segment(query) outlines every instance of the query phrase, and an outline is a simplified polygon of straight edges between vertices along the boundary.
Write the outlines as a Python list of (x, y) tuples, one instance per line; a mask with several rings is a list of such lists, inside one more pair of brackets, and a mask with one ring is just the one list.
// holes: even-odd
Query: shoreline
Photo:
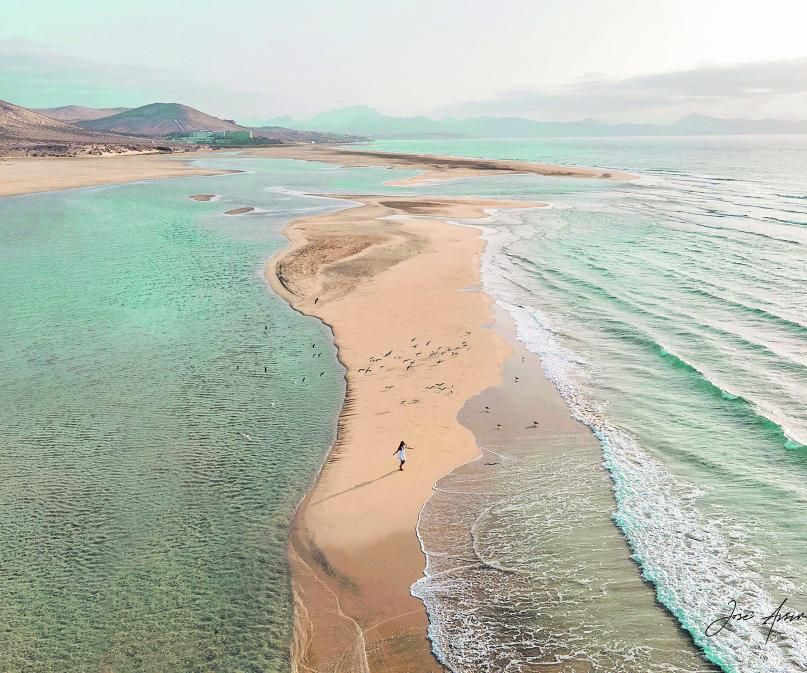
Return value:
[(401, 187), (464, 178), (507, 174), (511, 175), (532, 174), (547, 177), (598, 179), (621, 182), (633, 180), (639, 177), (626, 172), (523, 161), (398, 153), (367, 150), (354, 150), (335, 145), (285, 145), (243, 150), (242, 156), (262, 158), (282, 158), (322, 162), (354, 167), (379, 167), (418, 170), (419, 174), (409, 178), (388, 181), (386, 185)]
[(172, 154), (144, 153), (101, 156), (59, 157), (0, 157), (0, 198), (29, 194), (96, 186), (119, 184), (138, 181), (175, 177), (223, 175), (236, 173), (241, 171), (195, 167), (190, 162), (201, 155), (180, 158)]
[[(149, 152), (75, 157), (0, 157), (0, 198), (35, 193), (173, 177), (225, 175), (240, 172), (233, 170), (193, 167), (190, 161), (200, 156), (211, 156), (210, 152), (197, 153), (192, 157), (180, 158), (176, 155)], [(317, 145), (298, 144), (241, 149), (240, 156), (264, 158), (284, 158), (332, 163), (344, 166), (397, 168), (419, 170), (418, 174), (408, 178), (388, 181), (387, 185), (400, 187), (458, 179), (503, 174), (532, 174), (545, 176), (624, 181), (635, 179), (634, 175), (622, 172), (519, 161), (408, 154), (349, 149), (341, 145)]]
[[(644, 578), (628, 542), (612, 519), (616, 504), (612, 479), (603, 463), (601, 444), (588, 426), (573, 416), (569, 405), (545, 373), (541, 358), (519, 339), (515, 318), (497, 296), (485, 290), (493, 301), (493, 329), (511, 348), (502, 365), (500, 381), (465, 401), (457, 421), (473, 433), (480, 453), (441, 478), (424, 506), (417, 533), (428, 564), (414, 590), (430, 611), (429, 636), (441, 655), (464, 670), (479, 670), (489, 662), (487, 649), (483, 661), (472, 659), (480, 650), (471, 644), (469, 656), (455, 620), (467, 609), (478, 619), (541, 631), (548, 644), (545, 651), (539, 646), (531, 651), (533, 664), (548, 673), (589, 669), (591, 652), (600, 652), (604, 644), (624, 633), (637, 640), (621, 652), (615, 647), (607, 664), (612, 670), (655, 670), (658, 665), (677, 670), (718, 671), (671, 612), (657, 599), (655, 586)], [(478, 524), (485, 513), (502, 508), (502, 503), (517, 508), (525, 503), (516, 498), (532, 489), (563, 502), (564, 522), (541, 521), (517, 532), (526, 537), (538, 530), (545, 547), (531, 556), (539, 583), (524, 594), (512, 586), (501, 609), (502, 596), (496, 593), (497, 573), (501, 573), (501, 584), (506, 586), (511, 573), (530, 575), (534, 568), (514, 560), (521, 548), (508, 554), (489, 542), (495, 537), (499, 544), (512, 531), (502, 511), (484, 516), (485, 521), (472, 537), (467, 521)], [(487, 555), (507, 557), (506, 570), (494, 564), (486, 567), (487, 583), (476, 586), (473, 594), (456, 595), (440, 582), (461, 588), (467, 567)], [(605, 632), (601, 641), (578, 643), (580, 658), (559, 662), (557, 645), (581, 624), (597, 624)], [(588, 594), (575, 579), (566, 577), (569, 563), (589, 563), (584, 572), (595, 579)], [(521, 659), (526, 653), (516, 645), (510, 653), (505, 633), (499, 633), (501, 639), (484, 642), (499, 646), (494, 655)], [(585, 541), (566, 536), (570, 526), (585, 532)], [(522, 625), (518, 620), (532, 609), (542, 616)], [(564, 610), (564, 600), (587, 607)], [(614, 589), (601, 595), (599, 587), (610, 585)], [(436, 522), (431, 519), (432, 507), (438, 516)], [(513, 608), (505, 617), (498, 611)], [(642, 659), (634, 656), (642, 648)], [(563, 599), (546, 601), (554, 595)]]
[[(480, 288), (480, 260), (485, 244), (478, 229), (446, 222), (438, 218), (485, 219), (489, 208), (540, 207), (537, 203), (498, 200), (344, 195), (354, 206), (337, 212), (294, 220), (283, 230), (292, 245), (266, 263), (265, 274), (272, 287), (298, 311), (318, 318), (331, 328), (347, 381), (345, 402), (339, 418), (337, 438), (309, 492), (298, 507), (291, 529), (289, 552), (295, 602), (295, 624), (292, 651), (292, 670), (440, 671), (428, 640), (425, 604), (410, 594), (410, 586), (423, 575), (424, 559), (416, 531), (419, 515), (437, 480), (480, 454), (472, 433), (456, 419), (466, 400), (497, 382), (510, 346), (490, 326), (494, 303)], [(398, 472), (392, 452), (401, 437), (413, 447), (404, 473)]]

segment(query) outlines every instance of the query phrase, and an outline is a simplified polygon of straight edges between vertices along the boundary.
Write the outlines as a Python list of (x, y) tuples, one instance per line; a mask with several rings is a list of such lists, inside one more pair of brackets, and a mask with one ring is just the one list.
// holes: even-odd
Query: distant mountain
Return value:
[(280, 125), (297, 130), (316, 130), (326, 132), (374, 137), (403, 138), (411, 137), (454, 136), (463, 134), (446, 128), (443, 122), (433, 120), (425, 116), (409, 117), (394, 117), (385, 115), (368, 106), (351, 106), (327, 111), (307, 120), (295, 120), (286, 116), (255, 123), (256, 126), (265, 126)]
[(78, 125), (87, 129), (115, 132), (147, 137), (161, 137), (180, 131), (208, 130), (213, 131), (230, 131), (243, 130), (243, 128), (233, 122), (217, 118), (185, 105), (177, 103), (153, 103), (108, 116), (91, 120), (79, 121)]
[(176, 103), (154, 103), (101, 118), (77, 122), (84, 129), (102, 130), (154, 138), (167, 136), (172, 133), (203, 130), (212, 131), (240, 131), (251, 130), (254, 136), (283, 143), (306, 142), (322, 143), (353, 142), (361, 139), (339, 133), (322, 133), (315, 129), (290, 129), (277, 124), (249, 127), (237, 124), (233, 121), (215, 117), (188, 106)]
[(366, 141), (370, 138), (334, 133), (291, 129), (286, 127), (274, 126), (265, 126), (261, 127), (248, 127), (253, 131), (253, 135), (272, 140), (277, 140), (286, 143), (345, 143)]
[(289, 128), (303, 130), (315, 129), (337, 133), (362, 135), (377, 138), (431, 138), (435, 137), (498, 138), (635, 136), (648, 136), (736, 134), (786, 134), (807, 133), (807, 121), (724, 119), (694, 114), (667, 125), (643, 124), (609, 124), (592, 119), (569, 122), (543, 122), (517, 117), (497, 117), (487, 116), (465, 119), (451, 118), (436, 120), (425, 117), (392, 117), (366, 106), (354, 106), (327, 111), (307, 120), (295, 120), (287, 116), (265, 121), (261, 125), (281, 124)]
[(121, 107), (111, 108), (96, 108), (71, 105), (53, 108), (32, 109), (33, 111), (42, 114), (51, 118), (69, 123), (75, 123), (81, 121), (93, 120), (114, 115), (129, 110), (130, 108)]

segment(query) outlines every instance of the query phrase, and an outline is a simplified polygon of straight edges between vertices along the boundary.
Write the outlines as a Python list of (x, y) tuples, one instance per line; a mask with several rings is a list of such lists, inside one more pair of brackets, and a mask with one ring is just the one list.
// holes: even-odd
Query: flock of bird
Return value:
[[(427, 364), (434, 367), (445, 362), (447, 358), (459, 356), (463, 352), (467, 352), (471, 348), (467, 340), (462, 340), (459, 344), (452, 346), (439, 345), (431, 348), (431, 338), (420, 345), (417, 337), (412, 337), (408, 346), (414, 352), (412, 357), (406, 357), (395, 353), (395, 349), (391, 349), (379, 356), (370, 356), (367, 366), (357, 369), (358, 374), (366, 375), (383, 370), (386, 363), (397, 360), (405, 367), (404, 371), (408, 371), (419, 365)], [(442, 381), (425, 386), (424, 389), (442, 393), (453, 394), (453, 385), (447, 386), (446, 382)], [(322, 358), (322, 351), (317, 349), (317, 343), (312, 343), (312, 359)], [(400, 404), (413, 404), (420, 403), (419, 399), (401, 400)], [(536, 429), (540, 423), (536, 419), (526, 429)], [(382, 393), (393, 389), (395, 385), (389, 384), (384, 387)], [(480, 413), (490, 413), (490, 407), (486, 404)], [(264, 325), (264, 335), (268, 336), (268, 325)], [(307, 376), (302, 376), (300, 383), (306, 383)], [(500, 431), (503, 424), (497, 423), (495, 428)], [(319, 372), (319, 377), (325, 376), (326, 370)], [(470, 336), (472, 332), (466, 329), (465, 336)], [(518, 383), (520, 379), (514, 375), (514, 383)], [(264, 372), (268, 374), (268, 367), (264, 366)], [(246, 434), (245, 438), (252, 440)], [(240, 366), (235, 366), (238, 371)], [(390, 366), (388, 370), (394, 368)]]
[[(431, 338), (422, 343), (418, 343), (418, 337), (413, 337), (407, 347), (415, 352), (411, 356), (403, 357), (403, 354), (395, 354), (394, 348), (379, 356), (370, 356), (366, 367), (358, 368), (356, 373), (365, 375), (380, 371), (386, 367), (384, 363), (391, 355), (393, 360), (400, 360), (404, 367), (404, 371), (409, 371), (420, 364), (428, 364), (436, 366), (445, 362), (447, 357), (456, 357), (463, 351), (467, 352), (471, 348), (466, 339), (454, 346), (439, 346), (433, 347)], [(426, 387), (427, 391), (434, 389), (452, 394), (453, 385), (446, 390), (445, 383), (436, 383)], [(388, 386), (383, 390), (388, 390), (394, 386)], [(466, 335), (470, 335), (471, 331), (466, 330)]]
[[(471, 349), (466, 339), (456, 345), (442, 345), (432, 346), (432, 339), (418, 341), (418, 337), (412, 337), (407, 348), (413, 352), (410, 356), (405, 349), (399, 354), (395, 354), (395, 349), (391, 349), (379, 356), (370, 356), (366, 367), (357, 368), (357, 374), (367, 375), (374, 373), (380, 373), (386, 366), (387, 372), (395, 367), (394, 361), (399, 361), (404, 368), (404, 372), (408, 372), (417, 366), (424, 365), (435, 367), (445, 362), (450, 357), (455, 357)], [(436, 382), (423, 388), (426, 390), (444, 393), (450, 395), (454, 393), (453, 385), (448, 386), (445, 382)], [(419, 404), (421, 399), (401, 400), (400, 404)], [(386, 385), (381, 392), (386, 392), (394, 388), (394, 385)], [(466, 337), (471, 334), (471, 330), (466, 330)]]

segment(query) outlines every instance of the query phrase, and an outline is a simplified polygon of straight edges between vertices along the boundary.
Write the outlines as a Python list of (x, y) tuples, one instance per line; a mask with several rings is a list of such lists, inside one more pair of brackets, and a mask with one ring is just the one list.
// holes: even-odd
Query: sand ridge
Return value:
[(189, 159), (179, 159), (168, 154), (154, 153), (92, 157), (0, 158), (0, 197), (82, 187), (123, 183), (147, 179), (154, 179), (171, 177), (220, 175), (241, 172), (239, 171), (202, 168), (191, 165)]
[(574, 166), (567, 166), (520, 161), (384, 152), (332, 145), (283, 145), (244, 151), (244, 155), (268, 158), (287, 158), (322, 162), (354, 167), (382, 167), (420, 170), (420, 174), (412, 177), (388, 182), (389, 186), (404, 186), (428, 182), (437, 182), (455, 179), (506, 174), (532, 174), (550, 177), (558, 177), (625, 181), (635, 179), (634, 175), (624, 172)]
[[(436, 480), (479, 453), (472, 434), (457, 422), (457, 414), (466, 400), (499, 380), (501, 364), (510, 350), (504, 338), (486, 327), (492, 319), (491, 300), (479, 288), (479, 260), (484, 244), (476, 229), (446, 223), (442, 218), (485, 218), (489, 208), (536, 207), (541, 204), (519, 201), (349, 195), (357, 207), (294, 221), (286, 231), (293, 247), (267, 263), (266, 274), (273, 287), (297, 309), (322, 319), (332, 328), (347, 378), (347, 395), (339, 423), (339, 436), (317, 480), (299, 510), (293, 526), (289, 551), (295, 598), (295, 636), (292, 649), (294, 671), (441, 671), (430, 651), (424, 605), (409, 594), (410, 585), (423, 574), (424, 560), (415, 531), (418, 515)], [(400, 473), (392, 454), (401, 438), (411, 446), (405, 471)]]

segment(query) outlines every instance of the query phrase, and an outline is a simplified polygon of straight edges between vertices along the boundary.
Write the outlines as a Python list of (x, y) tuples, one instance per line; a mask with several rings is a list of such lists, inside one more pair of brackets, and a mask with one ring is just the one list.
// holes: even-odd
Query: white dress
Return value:
[(402, 463), (406, 461), (406, 447), (400, 447), (396, 453), (396, 455), (401, 463)]

